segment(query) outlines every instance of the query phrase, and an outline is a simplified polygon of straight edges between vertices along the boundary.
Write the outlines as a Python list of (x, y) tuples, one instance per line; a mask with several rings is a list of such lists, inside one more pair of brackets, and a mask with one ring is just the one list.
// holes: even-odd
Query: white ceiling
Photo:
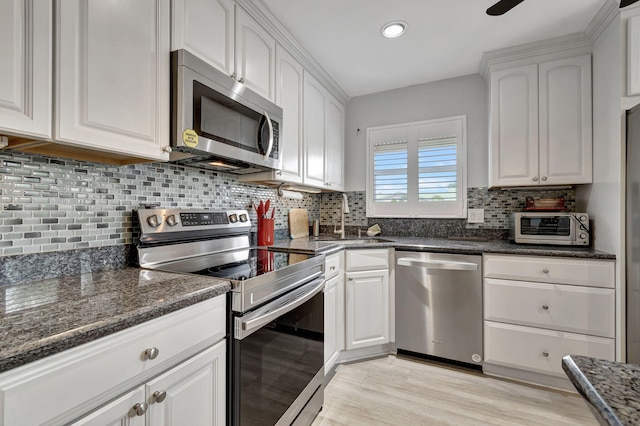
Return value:
[[(470, 74), (478, 72), (482, 52), (539, 40), (583, 31), (606, 0), (526, 0), (503, 16), (492, 17), (485, 14), (485, 10), (498, 0), (263, 0), (264, 3), (294, 37), (332, 76), (350, 97)], [(402, 37), (387, 40), (379, 33), (383, 24), (394, 20), (402, 20), (408, 23), (408, 29)]]

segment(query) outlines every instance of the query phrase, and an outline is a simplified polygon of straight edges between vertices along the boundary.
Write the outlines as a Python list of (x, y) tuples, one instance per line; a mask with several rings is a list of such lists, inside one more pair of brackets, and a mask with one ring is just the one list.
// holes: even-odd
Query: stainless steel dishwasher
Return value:
[(480, 255), (464, 255), (418, 252), (396, 251), (396, 345), (399, 353), (421, 354), (459, 362), (481, 369), (483, 357), (482, 273), (481, 268), (482, 263)]

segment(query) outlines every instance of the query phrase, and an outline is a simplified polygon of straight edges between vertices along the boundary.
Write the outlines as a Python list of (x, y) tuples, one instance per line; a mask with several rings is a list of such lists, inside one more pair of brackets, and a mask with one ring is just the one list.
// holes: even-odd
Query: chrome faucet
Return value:
[(343, 197), (341, 205), (341, 227), (340, 229), (336, 229), (336, 225), (334, 225), (334, 234), (339, 234), (341, 239), (345, 239), (345, 214), (346, 214), (350, 213), (347, 196), (344, 192), (342, 195)]

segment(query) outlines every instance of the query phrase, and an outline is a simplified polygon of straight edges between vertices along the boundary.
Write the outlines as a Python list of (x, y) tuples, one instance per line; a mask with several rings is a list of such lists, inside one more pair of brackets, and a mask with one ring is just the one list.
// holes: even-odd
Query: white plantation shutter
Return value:
[(455, 200), (457, 196), (456, 190), (457, 184), (457, 146), (455, 137), (449, 138), (430, 140), (422, 140), (418, 141), (418, 189), (420, 202), (435, 201)]
[(372, 128), (367, 129), (367, 147), (369, 162), (367, 177), (367, 217), (466, 217), (466, 182), (464, 170), (466, 166), (466, 117), (455, 117), (450, 119), (435, 120)]
[(408, 202), (408, 162), (407, 141), (396, 141), (390, 142), (375, 144), (373, 148), (374, 161), (373, 196), (375, 202)]

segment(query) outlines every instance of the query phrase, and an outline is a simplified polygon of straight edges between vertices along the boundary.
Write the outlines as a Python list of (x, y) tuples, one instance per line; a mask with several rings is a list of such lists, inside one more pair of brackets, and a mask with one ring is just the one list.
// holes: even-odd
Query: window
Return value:
[(371, 128), (367, 129), (367, 157), (369, 161), (367, 172), (367, 217), (466, 217), (466, 116)]

